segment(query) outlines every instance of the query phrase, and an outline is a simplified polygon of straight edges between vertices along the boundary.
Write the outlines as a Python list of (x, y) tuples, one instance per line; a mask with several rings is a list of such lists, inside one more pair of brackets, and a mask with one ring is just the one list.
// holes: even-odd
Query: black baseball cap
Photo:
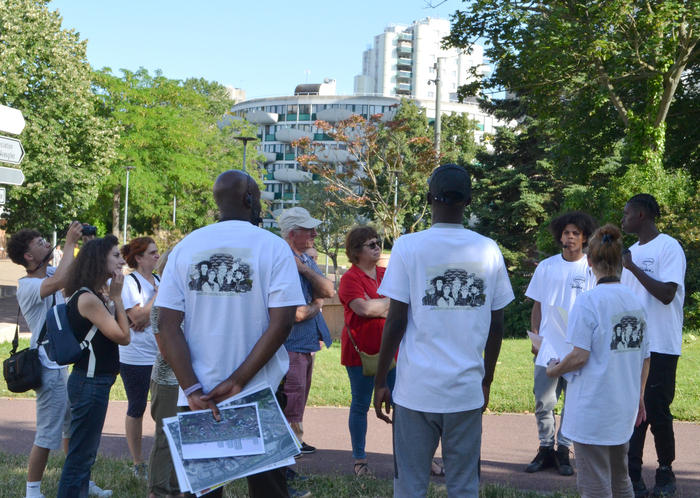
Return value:
[(434, 170), (428, 181), (429, 191), (435, 200), (447, 204), (456, 204), (467, 201), (471, 195), (471, 181), (470, 176), (466, 169), (454, 163), (449, 163), (440, 166)]

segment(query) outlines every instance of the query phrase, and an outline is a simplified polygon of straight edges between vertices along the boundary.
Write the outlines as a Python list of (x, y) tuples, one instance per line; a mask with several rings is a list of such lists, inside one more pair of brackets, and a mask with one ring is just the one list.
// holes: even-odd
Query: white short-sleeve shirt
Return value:
[[(131, 341), (129, 345), (119, 347), (120, 362), (126, 364), (144, 366), (154, 364), (158, 350), (157, 344), (150, 325), (144, 331), (138, 332), (131, 330)], [(144, 306), (148, 304), (157, 290), (149, 281), (136, 271), (125, 277), (122, 292), (122, 298), (125, 310), (128, 310), (137, 306)], [(141, 286), (140, 292), (137, 284), (134, 278), (138, 279)]]
[(396, 385), (392, 395), (396, 403), (412, 410), (437, 413), (449, 413), (472, 410), (484, 406), (482, 383), (484, 372), (483, 354), (489, 331), (492, 311), (504, 308), (514, 297), (501, 252), (494, 241), (458, 225), (440, 224), (422, 232), (402, 236), (396, 241), (379, 293), (409, 305), (407, 328), (399, 349)]
[(647, 321), (649, 332), (650, 347), (652, 352), (674, 355), (681, 355), (683, 319), (683, 307), (685, 295), (685, 285), (686, 259), (682, 248), (676, 240), (665, 234), (661, 234), (652, 240), (641, 246), (638, 241), (630, 248), (633, 262), (653, 279), (666, 283), (672, 282), (678, 285), (673, 301), (666, 306), (648, 292), (630, 271), (623, 269), (621, 282), (632, 290), (642, 303), (647, 314)]
[[(42, 329), (46, 320), (46, 314), (51, 308), (54, 302), (55, 296), (55, 304), (59, 304), (64, 303), (64, 298), (62, 292), (58, 291), (52, 296), (50, 295), (41, 300), (40, 291), (41, 285), (46, 278), (35, 278), (25, 277), (18, 280), (17, 298), (21, 311), (31, 331), (30, 348), (37, 348), (37, 342)], [(66, 368), (66, 366), (61, 366), (50, 360), (46, 354), (44, 347), (42, 346), (38, 348), (39, 359), (42, 365), (47, 368), (54, 369)], [(52, 277), (57, 269), (54, 267), (47, 267), (47, 278)]]
[(546, 338), (549, 325), (548, 321), (549, 313), (545, 311), (545, 306), (557, 306), (570, 313), (576, 299), (581, 293), (594, 287), (596, 280), (588, 264), (586, 255), (574, 263), (568, 261), (560, 254), (548, 258), (539, 263), (534, 273), (525, 295), (530, 298), (542, 304), (542, 317), (540, 325), (539, 334)]
[[(185, 312), (184, 334), (190, 351), (193, 370), (206, 393), (231, 375), (247, 357), (270, 323), (268, 308), (305, 305), (295, 261), (290, 247), (282, 238), (244, 221), (226, 221), (207, 226), (191, 233), (174, 248), (167, 263), (156, 300), (156, 306)], [(251, 380), (251, 384), (267, 382), (274, 390), (288, 370), (289, 360), (285, 350), (282, 346), (260, 372)], [(181, 390), (178, 404), (186, 405), (187, 401)]]
[(567, 333), (567, 343), (590, 352), (587, 363), (568, 382), (565, 403), (566, 416), (563, 421), (562, 431), (565, 436), (579, 443), (595, 445), (618, 445), (626, 443), (631, 437), (636, 419), (641, 389), (641, 375), (644, 359), (649, 356), (649, 342), (642, 303), (626, 286), (617, 283), (597, 285), (593, 290), (583, 293), (577, 298), (569, 318)]

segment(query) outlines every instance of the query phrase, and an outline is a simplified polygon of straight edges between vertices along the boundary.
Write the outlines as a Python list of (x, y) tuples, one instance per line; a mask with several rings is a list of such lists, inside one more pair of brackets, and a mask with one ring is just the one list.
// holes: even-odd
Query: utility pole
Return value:
[(127, 229), (128, 207), (129, 185), (129, 171), (135, 168), (132, 166), (126, 166), (126, 174), (127, 172), (126, 181), (125, 206), (124, 215), (123, 245), (127, 245)]
[(437, 73), (435, 81), (436, 88), (435, 125), (435, 146), (436, 156), (439, 156), (440, 152), (441, 130), (441, 89), (442, 85), (441, 81), (442, 69), (442, 64), (445, 59), (444, 57), (437, 57), (436, 70)]

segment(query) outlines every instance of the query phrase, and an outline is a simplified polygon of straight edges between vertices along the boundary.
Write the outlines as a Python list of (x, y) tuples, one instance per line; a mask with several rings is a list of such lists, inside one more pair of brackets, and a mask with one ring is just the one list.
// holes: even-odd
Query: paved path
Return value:
[[(533, 475), (522, 471), (535, 455), (537, 448), (537, 432), (533, 415), (508, 414), (504, 415), (489, 414), (484, 417), (484, 430), (482, 448), (482, 476), (484, 482), (507, 484), (526, 490), (551, 491), (576, 487), (575, 477), (561, 477), (553, 468)], [(348, 408), (310, 408), (306, 410), (304, 425), (306, 432), (304, 441), (318, 448), (316, 453), (298, 459), (298, 470), (303, 473), (318, 474), (339, 473), (352, 474), (352, 459), (349, 434), (347, 426)], [(33, 442), (35, 426), (35, 401), (31, 399), (16, 399), (0, 398), (0, 449), (12, 453), (28, 453)], [(697, 449), (700, 439), (700, 425), (691, 423), (676, 423), (677, 458), (674, 467), (681, 498), (700, 497), (700, 460)], [(367, 452), (371, 467), (379, 478), (391, 478), (393, 470), (391, 435), (391, 427), (378, 420), (370, 411), (367, 441)], [(126, 402), (110, 402), (100, 449), (102, 453), (119, 457), (128, 457), (128, 450), (124, 434)], [(649, 433), (645, 450), (648, 464), (644, 476), (646, 483), (653, 483), (655, 464), (653, 439)], [(144, 422), (144, 453), (147, 457), (152, 444), (155, 426), (147, 410)]]

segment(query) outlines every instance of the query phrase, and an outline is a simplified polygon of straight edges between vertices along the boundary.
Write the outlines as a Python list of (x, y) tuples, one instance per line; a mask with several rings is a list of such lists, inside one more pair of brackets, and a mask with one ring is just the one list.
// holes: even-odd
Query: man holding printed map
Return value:
[[(297, 268), (290, 248), (281, 238), (257, 227), (260, 214), (260, 192), (256, 183), (245, 173), (232, 170), (221, 174), (214, 184), (214, 197), (220, 212), (219, 222), (192, 232), (173, 249), (160, 286), (156, 304), (160, 309), (159, 328), (163, 338), (163, 354), (172, 366), (181, 388), (178, 405), (193, 411), (211, 409), (215, 418), (220, 421), (220, 412), (216, 404), (241, 392), (246, 386), (261, 383), (277, 387), (288, 368), (288, 356), (282, 346), (291, 330), (297, 307), (305, 304), (299, 283)], [(251, 497), (288, 497), (285, 469), (281, 467), (247, 477)], [(190, 284), (191, 276), (204, 264), (222, 273), (234, 270), (244, 277), (243, 284), (215, 290)], [(221, 497), (224, 489), (219, 487), (205, 496)], [(184, 313), (184, 331), (180, 328)]]
[[(595, 278), (589, 267), (583, 250), (596, 227), (596, 222), (591, 216), (580, 211), (566, 213), (552, 220), (549, 227), (556, 245), (563, 247), (562, 253), (539, 262), (525, 295), (534, 300), (531, 318), (532, 333), (547, 339), (548, 335), (553, 339), (558, 330), (557, 323), (561, 322), (559, 307), (568, 314), (572, 308), (577, 296), (595, 285)], [(566, 380), (562, 377), (551, 380), (546, 374), (546, 367), (535, 364), (534, 369), (534, 393), (536, 401), (535, 415), (537, 421), (540, 444), (536, 457), (526, 468), (526, 472), (533, 473), (555, 466), (561, 475), (574, 475), (574, 468), (570, 465), (569, 450), (572, 442), (561, 433), (561, 424), (557, 434), (554, 410), (561, 393), (566, 391)], [(539, 349), (533, 345), (533, 354), (538, 355)], [(555, 432), (558, 447), (555, 452)], [(566, 333), (566, 324), (563, 328), (563, 338)], [(560, 418), (564, 418), (563, 410)]]

